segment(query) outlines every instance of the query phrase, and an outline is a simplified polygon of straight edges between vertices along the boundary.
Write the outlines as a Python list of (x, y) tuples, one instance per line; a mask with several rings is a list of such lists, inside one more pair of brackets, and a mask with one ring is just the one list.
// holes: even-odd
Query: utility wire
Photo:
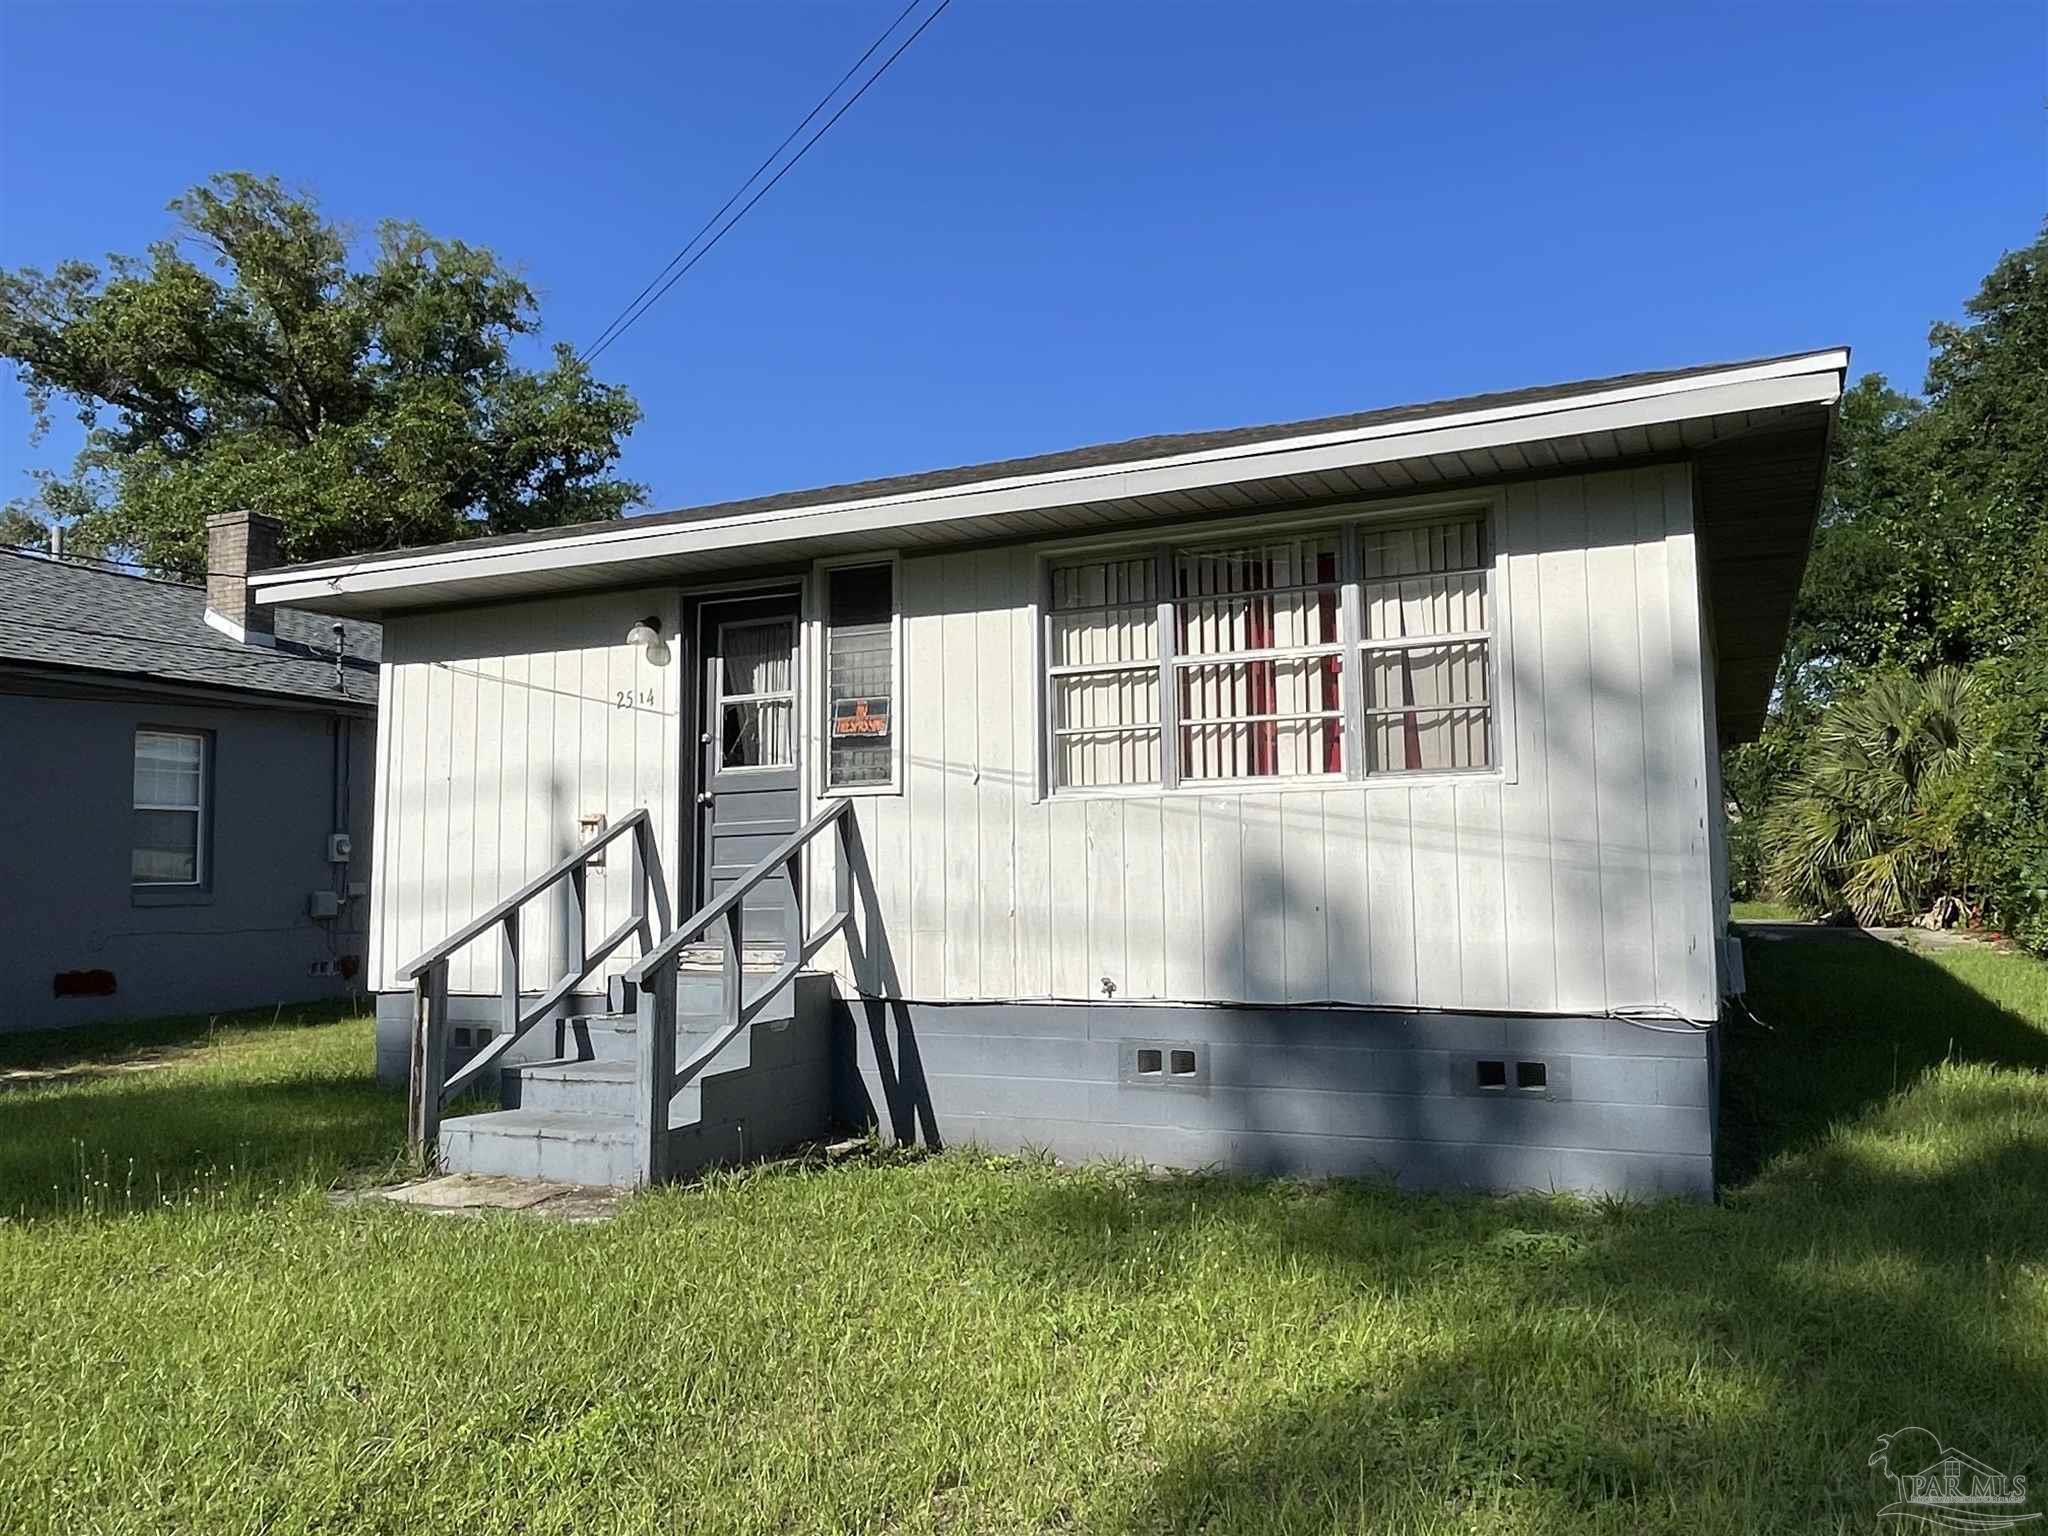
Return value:
[[(609, 334), (589, 348), (578, 361), (591, 362), (629, 329), (712, 250), (737, 223), (802, 160), (809, 151), (866, 93), (922, 34), (950, 6), (951, 0), (941, 1), (909, 35), (838, 109), (811, 135), (791, 158), (692, 256), (664, 280), (658, 278), (653, 293), (643, 301), (636, 301), (638, 307), (628, 306), (630, 313), (607, 329)], [(900, 15), (882, 35), (885, 39), (903, 19)], [(676, 260), (682, 259), (680, 251)]]
[(261, 572), (219, 571), (204, 569), (173, 574), (157, 574), (130, 562), (110, 557), (67, 551), (60, 555), (53, 554), (45, 547), (21, 545), (0, 545), (0, 552), (55, 565), (88, 565), (109, 567), (108, 573), (163, 585), (193, 587), (200, 585), (200, 577), (215, 576), (246, 581), (250, 575), (268, 574), (269, 568)]
[(626, 318), (735, 204), (750, 185), (759, 178), (818, 115), (922, 0), (910, 0), (903, 9), (817, 102), (805, 116), (739, 185), (727, 200), (684, 245), (661, 271), (657, 272), (579, 356), (579, 362), (586, 362), (613, 339), (614, 331)]

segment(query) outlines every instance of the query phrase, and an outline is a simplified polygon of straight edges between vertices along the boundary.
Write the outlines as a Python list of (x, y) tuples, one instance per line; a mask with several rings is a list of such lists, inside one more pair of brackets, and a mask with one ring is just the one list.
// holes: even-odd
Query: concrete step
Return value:
[(441, 1163), (446, 1172), (498, 1175), (588, 1185), (630, 1186), (638, 1180), (638, 1162), (633, 1147), (634, 1121), (628, 1116), (520, 1108), (454, 1118), (441, 1123), (439, 1145)]
[(638, 1063), (624, 1056), (613, 1058), (559, 1058), (507, 1067), (502, 1074), (501, 1085), (505, 1107), (573, 1113), (593, 1113), (633, 1117)]

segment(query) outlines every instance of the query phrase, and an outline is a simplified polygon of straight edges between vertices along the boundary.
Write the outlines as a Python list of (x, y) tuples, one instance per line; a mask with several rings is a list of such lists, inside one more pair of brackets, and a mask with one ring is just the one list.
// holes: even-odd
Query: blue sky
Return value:
[[(2001, 251), (2030, 241), (2048, 202), (2048, 12), (2039, 0), (1969, 4), (1096, 4), (959, 0), (790, 177), (598, 365), (646, 409), (622, 466), (669, 506), (1166, 431), (1277, 420), (1492, 389), (1848, 342), (1857, 364), (1918, 387), (1929, 321), (1956, 313)], [(328, 213), (363, 229), (393, 215), (496, 249), (539, 289), (547, 340), (592, 338), (899, 8), (892, 0), (740, 5), (93, 5), (0, 0), (0, 266), (135, 250), (168, 231), (167, 199), (220, 168), (264, 170), (316, 192)], [(73, 433), (31, 450), (18, 390), (0, 406), (0, 496), (20, 494), (30, 465), (68, 459)]]

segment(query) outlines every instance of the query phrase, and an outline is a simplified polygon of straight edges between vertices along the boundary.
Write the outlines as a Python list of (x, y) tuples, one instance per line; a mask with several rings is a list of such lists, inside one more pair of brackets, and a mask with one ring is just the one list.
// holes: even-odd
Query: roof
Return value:
[(1850, 354), (1835, 348), (1745, 361), (1620, 375), (1258, 426), (1140, 438), (1046, 454), (798, 491), (605, 522), (527, 532), (268, 571), (251, 580), (259, 600), (366, 617), (633, 587), (682, 585), (803, 571), (813, 561), (895, 553), (912, 556), (981, 543), (1054, 543), (1177, 525), (1361, 505), (1399, 506), (1513, 481), (1681, 459), (1695, 466), (1696, 519), (1717, 656), (1717, 715), (1725, 738), (1742, 740), (1761, 725), (1812, 533), (1826, 455)]
[[(205, 623), (206, 595), (202, 587), (16, 551), (0, 550), (0, 666), (18, 664), (336, 703), (375, 706), (382, 633), (377, 624), (286, 607), (275, 609), (276, 647), (240, 643)], [(333, 629), (338, 621), (343, 629), (342, 687), (337, 689)]]
[[(1749, 360), (1625, 374), (1253, 426), (1152, 435), (1041, 454), (903, 474), (637, 515), (629, 520), (638, 529), (756, 516), (846, 502), (888, 499), (985, 482), (1102, 468), (1299, 438), (1563, 401), (1581, 396), (1622, 392), (1742, 369), (1803, 360), (1814, 354), (1790, 353)], [(391, 560), (457, 551), (472, 552), (567, 540), (620, 526), (617, 520), (531, 530), (288, 567), (294, 573), (363, 567)]]

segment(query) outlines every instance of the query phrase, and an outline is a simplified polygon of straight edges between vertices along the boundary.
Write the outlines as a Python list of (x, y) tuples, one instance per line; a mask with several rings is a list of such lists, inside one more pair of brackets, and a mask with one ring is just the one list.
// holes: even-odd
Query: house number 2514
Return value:
[(640, 690), (622, 689), (615, 692), (615, 708), (622, 710), (629, 710), (641, 705), (652, 706), (656, 701), (655, 691), (650, 688)]

